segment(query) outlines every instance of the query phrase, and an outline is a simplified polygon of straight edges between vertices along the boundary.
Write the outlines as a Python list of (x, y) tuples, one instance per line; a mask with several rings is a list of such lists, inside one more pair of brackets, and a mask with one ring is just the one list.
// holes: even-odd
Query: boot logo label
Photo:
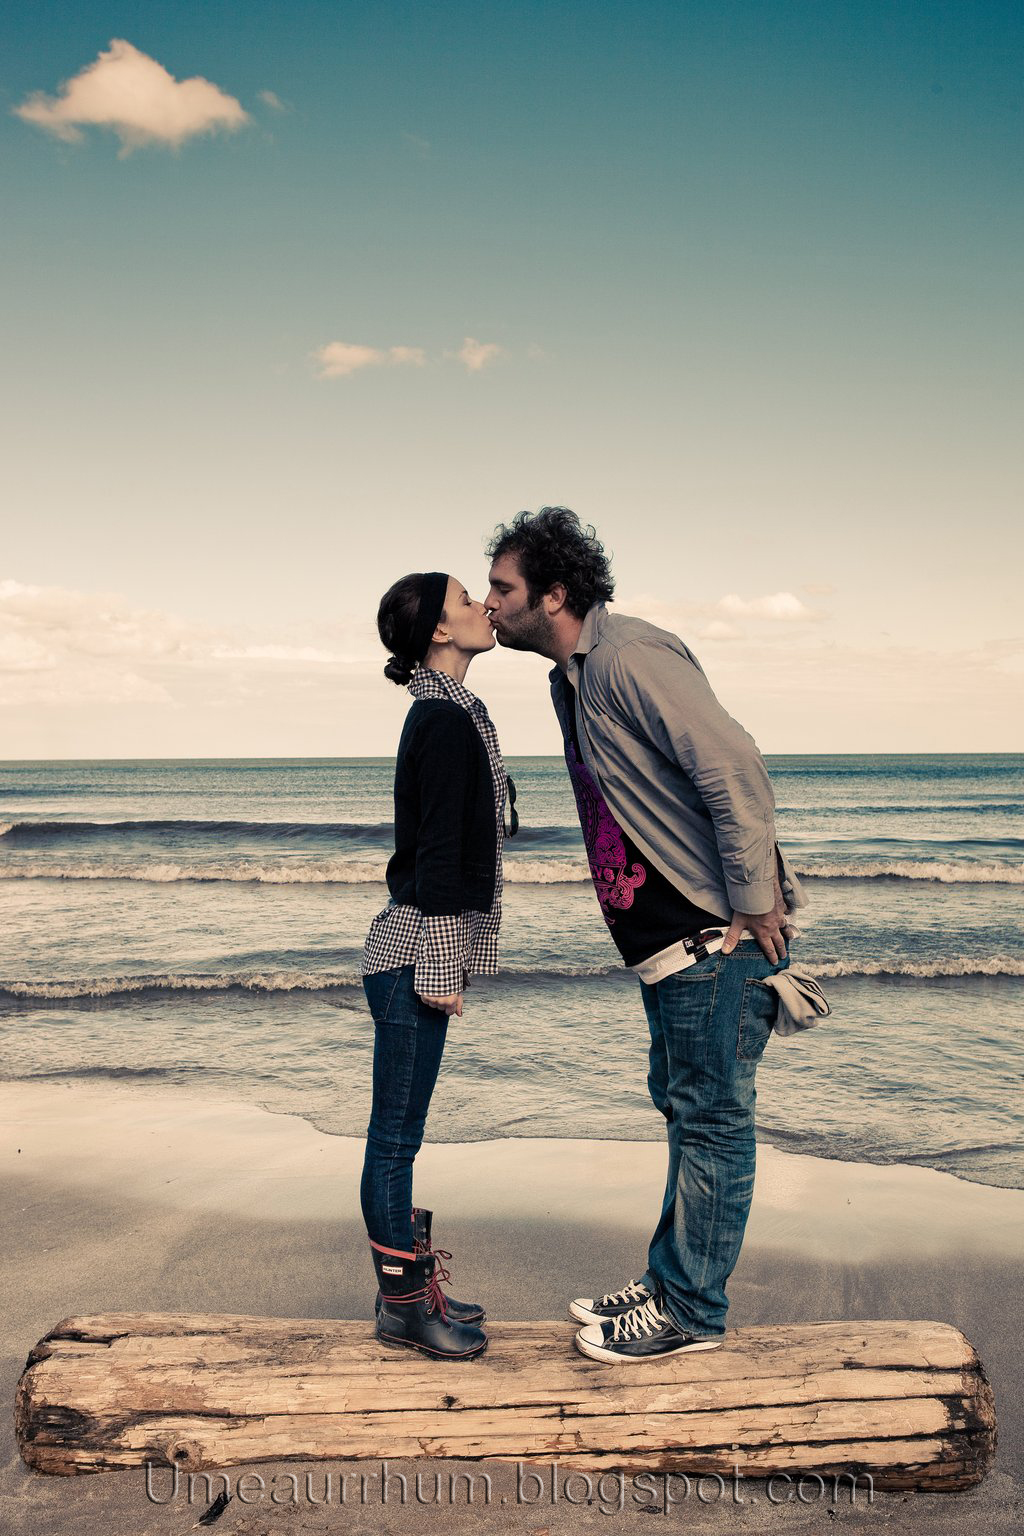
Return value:
[(381, 1268), (385, 1274), (400, 1276), (404, 1274), (404, 1268), (400, 1265), (391, 1265), (384, 1263)]

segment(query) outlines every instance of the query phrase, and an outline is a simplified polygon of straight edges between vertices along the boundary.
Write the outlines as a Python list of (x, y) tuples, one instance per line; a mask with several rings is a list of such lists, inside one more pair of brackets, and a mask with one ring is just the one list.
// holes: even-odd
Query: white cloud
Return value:
[(420, 348), (405, 346), (395, 346), (385, 349), (360, 344), (335, 341), (316, 349), (312, 355), (321, 379), (330, 379), (349, 376), (368, 367), (391, 366), (411, 366), (422, 367), (426, 361), (425, 352)]
[(807, 622), (819, 616), (811, 610), (794, 594), (787, 592), (778, 592), (749, 600), (732, 593), (724, 596), (717, 605), (720, 612), (732, 618), (753, 618), (789, 622)]
[(0, 583), (0, 638), (8, 645), (44, 647), (55, 659), (71, 654), (81, 657), (131, 657), (136, 663), (142, 660), (188, 659), (193, 643), (185, 626), (162, 615), (131, 606), (120, 596), (84, 593), (57, 587), (36, 586), (9, 580)]
[(274, 91), (267, 89), (259, 91), (258, 96), (261, 101), (273, 110), (279, 112), (284, 112), (288, 110), (284, 104)]
[[(422, 348), (402, 345), (384, 348), (358, 343), (335, 341), (318, 348), (311, 354), (320, 379), (331, 379), (345, 377), (369, 368), (392, 366), (424, 367), (428, 361), (426, 353)], [(497, 343), (482, 343), (472, 337), (466, 337), (457, 352), (446, 352), (444, 356), (461, 362), (469, 372), (476, 373), (481, 371), (502, 354), (503, 350)]]
[(704, 642), (733, 642), (755, 634), (765, 638), (777, 627), (786, 629), (786, 644), (793, 644), (798, 633), (805, 637), (813, 633), (812, 622), (824, 619), (824, 615), (808, 608), (791, 593), (781, 592), (747, 600), (733, 594), (703, 602), (678, 603), (649, 594), (627, 595), (616, 598), (616, 610), (634, 615), (679, 636), (687, 643)]
[(160, 144), (176, 148), (187, 139), (219, 129), (233, 131), (250, 120), (238, 101), (210, 82), (198, 76), (178, 81), (159, 63), (122, 39), (113, 39), (108, 50), (70, 80), (63, 82), (55, 97), (38, 91), (13, 110), (16, 115), (68, 142), (80, 141), (83, 124), (111, 128), (121, 140), (123, 155), (144, 144)]
[(0, 705), (15, 706), (19, 705), (76, 710), (85, 705), (157, 704), (166, 707), (174, 707), (176, 702), (170, 691), (160, 683), (129, 670), (102, 668), (94, 668), (88, 671), (73, 673), (57, 670), (41, 678), (17, 680), (8, 679), (0, 694)]
[(838, 589), (832, 582), (822, 580), (805, 583), (802, 588), (803, 591), (812, 596), (825, 596), (834, 595)]
[(275, 661), (282, 662), (307, 662), (333, 664), (344, 664), (352, 660), (348, 656), (314, 647), (276, 644), (254, 644), (233, 647), (220, 645), (210, 653), (215, 660)]
[[(124, 596), (0, 580), (0, 740), (9, 756), (30, 757), (390, 754), (395, 749), (409, 698), (382, 678), (383, 652), (368, 612), (286, 626), (266, 619), (244, 624), (205, 623), (143, 606)], [(735, 627), (708, 603), (676, 606), (626, 595), (614, 611), (642, 612), (692, 643), (720, 699), (766, 751), (952, 750), (958, 743), (979, 750), (1012, 750), (1020, 743), (1022, 649), (1014, 638), (987, 642), (971, 651), (935, 650), (832, 637), (823, 625), (751, 624), (748, 636), (722, 633)], [(479, 661), (479, 683), (508, 755), (558, 752), (560, 745), (537, 657), (501, 651)]]
[(38, 672), (53, 668), (56, 664), (55, 654), (46, 645), (33, 637), (15, 632), (0, 633), (0, 673)]
[(406, 364), (416, 366), (423, 366), (426, 361), (425, 353), (421, 348), (405, 346), (393, 346), (387, 350), (386, 361), (393, 364)]
[(719, 619), (715, 619), (703, 626), (699, 631), (700, 639), (717, 640), (730, 640), (740, 638), (741, 631), (733, 625)]
[(455, 356), (461, 361), (469, 372), (480, 372), (501, 354), (502, 349), (497, 343), (483, 343), (467, 335)]
[(317, 676), (369, 674), (378, 664), (376, 636), (363, 621), (306, 627), (304, 635), (257, 634), (185, 621), (171, 614), (139, 607), (118, 594), (101, 594), (0, 580), (0, 705), (58, 705), (82, 702), (178, 704), (185, 698), (217, 687), (229, 695), (259, 697), (263, 690), (277, 688), (287, 673), (289, 688), (313, 667)]
[(780, 593), (747, 601), (732, 593), (718, 600), (679, 604), (648, 594), (616, 598), (616, 610), (642, 618), (687, 640), (695, 634), (701, 639), (720, 640), (734, 640), (745, 632), (741, 620), (795, 621), (816, 619), (818, 615), (807, 608), (791, 594)]

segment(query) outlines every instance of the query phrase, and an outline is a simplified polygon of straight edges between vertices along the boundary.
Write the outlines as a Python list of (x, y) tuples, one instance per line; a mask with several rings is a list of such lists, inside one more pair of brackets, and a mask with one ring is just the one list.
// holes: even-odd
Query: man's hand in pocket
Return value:
[(774, 881), (775, 903), (771, 911), (761, 914), (750, 914), (737, 911), (733, 913), (732, 920), (723, 944), (722, 953), (729, 954), (734, 950), (743, 930), (747, 929), (758, 943), (764, 955), (774, 966), (786, 957), (788, 950), (787, 940), (792, 931), (788, 921), (785, 904), (778, 878)]

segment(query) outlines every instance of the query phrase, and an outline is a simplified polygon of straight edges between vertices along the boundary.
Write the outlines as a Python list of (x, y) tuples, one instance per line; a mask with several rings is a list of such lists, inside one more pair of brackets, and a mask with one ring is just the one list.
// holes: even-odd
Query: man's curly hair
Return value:
[(534, 512), (520, 511), (509, 524), (499, 524), (485, 552), (491, 561), (510, 553), (516, 556), (528, 590), (530, 608), (536, 607), (545, 593), (558, 582), (566, 588), (566, 604), (575, 617), (582, 619), (595, 602), (612, 600), (615, 589), (609, 559), (592, 525), (583, 526), (575, 513), (566, 507), (546, 506)]

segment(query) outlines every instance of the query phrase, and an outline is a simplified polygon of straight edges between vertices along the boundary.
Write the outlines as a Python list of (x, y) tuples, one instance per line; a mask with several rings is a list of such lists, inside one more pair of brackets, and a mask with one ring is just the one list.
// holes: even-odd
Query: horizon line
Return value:
[[(7, 758), (0, 756), (0, 764), (13, 766), (46, 763), (139, 763), (145, 762), (178, 763), (218, 762), (223, 763), (379, 763), (396, 761), (395, 754), (346, 754), (322, 756), (230, 756), (226, 755), (94, 757)], [(965, 760), (994, 757), (1024, 757), (1024, 748), (1008, 748), (969, 752), (956, 748), (946, 750), (912, 751), (905, 750), (761, 752), (763, 759), (822, 757), (846, 758), (869, 757), (958, 758)], [(505, 753), (507, 761), (530, 759), (563, 762), (563, 753)]]

